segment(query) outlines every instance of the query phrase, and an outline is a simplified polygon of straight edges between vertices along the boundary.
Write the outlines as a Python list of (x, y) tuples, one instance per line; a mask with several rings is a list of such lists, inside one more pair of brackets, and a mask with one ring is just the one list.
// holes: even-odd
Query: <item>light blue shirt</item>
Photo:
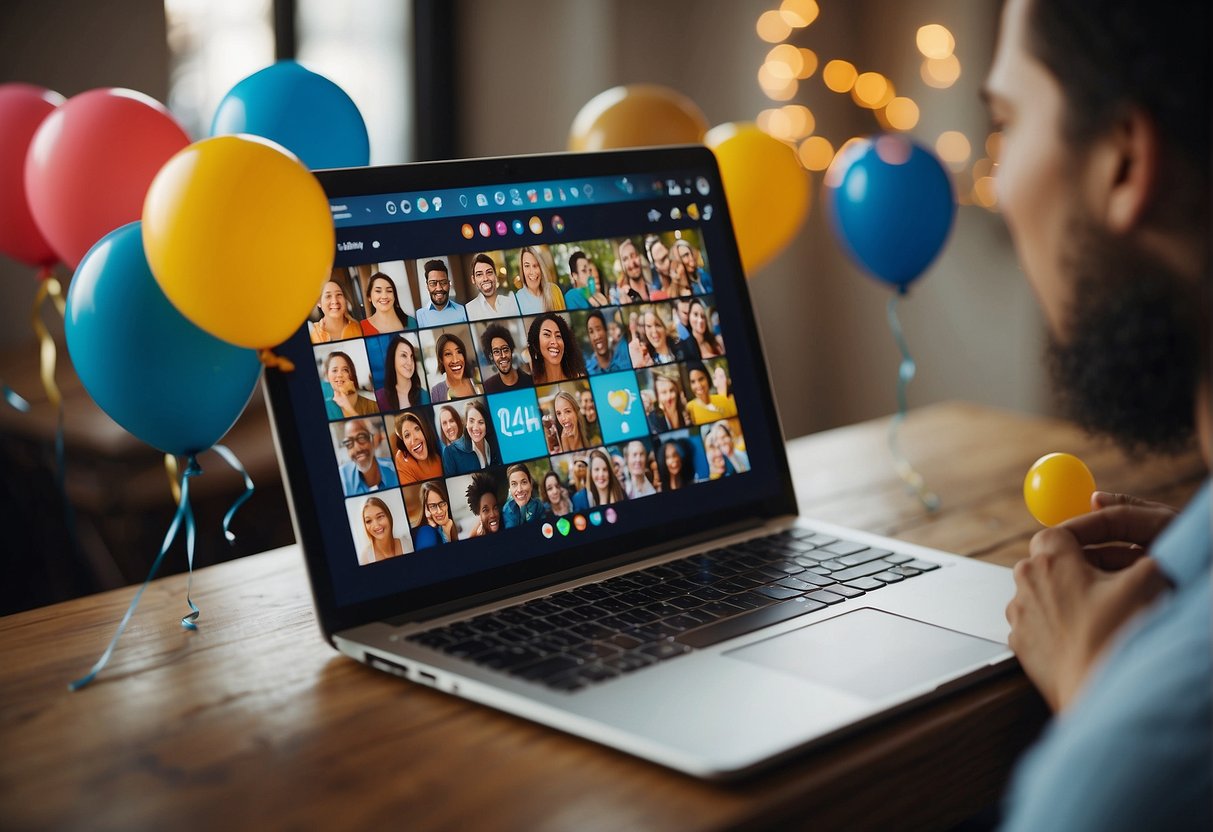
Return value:
[(453, 300), (449, 300), (445, 307), (439, 311), (431, 302), (424, 307), (416, 311), (415, 316), (419, 327), (427, 327), (466, 322), (467, 317), (463, 306)]
[(1194, 830), (1213, 830), (1213, 589), (1210, 570), (1213, 536), (1208, 482), (1151, 548), (1151, 554), (1176, 587), (1129, 624), (1088, 679), (1076, 700), (1051, 724), (1017, 765), (1005, 806), (1004, 827), (1009, 830)]
[(387, 488), (394, 488), (399, 487), (399, 480), (393, 463), (390, 459), (373, 458), (380, 471), (381, 481), (379, 485), (372, 489), (352, 460), (339, 466), (339, 472), (345, 496), (360, 495)]

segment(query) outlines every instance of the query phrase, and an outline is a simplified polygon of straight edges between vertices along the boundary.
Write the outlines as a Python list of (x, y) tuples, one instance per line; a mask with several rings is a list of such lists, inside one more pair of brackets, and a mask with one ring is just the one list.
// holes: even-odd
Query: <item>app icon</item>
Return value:
[(570, 189), (570, 194), (574, 199), (579, 198), (580, 193), (577, 186), (571, 186)]
[(713, 207), (710, 203), (704, 206), (702, 214), (705, 221), (710, 220), (713, 214)]
[(596, 510), (589, 515), (590, 523), (594, 526), (600, 526), (603, 520), (602, 512)]
[(510, 189), (510, 200), (512, 205), (518, 206), (524, 204), (519, 189)]
[(532, 216), (529, 221), (529, 225), (530, 231), (534, 234), (540, 234), (543, 230), (543, 224), (538, 216)]
[(671, 208), (670, 215), (671, 220), (678, 220), (682, 218), (682, 213), (680, 209), (676, 206)]
[(476, 202), (479, 207), (486, 207), (488, 204), (488, 199), (486, 195), (482, 193), (476, 195)]
[(591, 198), (593, 194), (593, 188), (591, 184), (587, 183), (583, 186), (583, 191), (586, 197), (587, 198)]
[(568, 519), (563, 517), (558, 520), (556, 525), (558, 530), (562, 536), (568, 536), (570, 529), (570, 523)]
[(660, 220), (662, 215), (657, 209), (650, 209), (647, 215), (649, 222), (656, 222)]
[(400, 208), (403, 213), (407, 214), (411, 213), (412, 209), (412, 203), (408, 200), (401, 200), (400, 204)]
[(525, 228), (524, 223), (519, 219), (515, 219), (513, 222), (513, 228), (515, 233), (519, 235), (523, 235)]
[(585, 516), (581, 514), (578, 514), (574, 516), (573, 524), (577, 531), (584, 531), (587, 526), (587, 521)]
[(555, 232), (559, 234), (564, 232), (565, 226), (563, 219), (558, 215), (553, 215), (551, 222), (552, 227)]
[(609, 391), (607, 396), (608, 404), (621, 415), (626, 417), (631, 414), (632, 407), (636, 400), (635, 395), (631, 389), (626, 389), (613, 390)]
[(682, 193), (682, 189), (676, 180), (670, 179), (667, 183), (667, 192), (669, 196), (680, 196)]
[(551, 188), (545, 188), (543, 192), (543, 198), (545, 202), (551, 202), (553, 198), (553, 192)]
[(502, 460), (507, 464), (542, 456), (548, 451), (541, 415), (533, 389), (513, 389), (499, 394), (494, 394), (490, 402), (493, 422), (496, 429)]
[(433, 197), (432, 204), (435, 212), (439, 212), (441, 210), (443, 202), (441, 197)]
[(627, 177), (623, 177), (617, 182), (617, 186), (624, 192), (630, 195), (634, 190), (634, 185)]
[(529, 203), (536, 203), (538, 199), (538, 192), (534, 189), (528, 189), (526, 192), (526, 196)]
[(376, 249), (380, 248), (380, 241), (376, 240), (372, 242), (372, 248)]
[(396, 214), (397, 210), (395, 202), (389, 201), (385, 207), (386, 212), (390, 215)]
[(508, 232), (508, 227), (505, 221), (501, 220), (497, 220), (495, 224), (495, 229), (498, 236), (505, 236)]
[(460, 205), (464, 208), (468, 207), (468, 197), (464, 194), (460, 194), (459, 199)]
[(427, 200), (423, 197), (417, 200), (417, 206), (418, 210), (422, 213), (426, 213), (429, 208), (429, 204)]
[(699, 209), (696, 203), (692, 203), (687, 206), (686, 212), (688, 217), (693, 220), (698, 220), (700, 215)]
[(494, 200), (496, 204), (500, 206), (505, 204), (506, 198), (504, 191), (497, 191), (494, 196)]
[(706, 177), (701, 176), (696, 179), (696, 188), (700, 194), (706, 196), (710, 191), (710, 184)]
[(486, 238), (491, 235), (491, 230), (489, 224), (486, 222), (481, 222), (479, 225), (479, 231), (481, 236)]
[(558, 188), (558, 196), (560, 201), (563, 202), (567, 201), (567, 196), (565, 190), (562, 188)]
[(550, 539), (554, 536), (554, 528), (551, 523), (545, 522), (541, 528), (542, 533), (545, 538)]
[(475, 232), (472, 225), (466, 223), (462, 225), (461, 230), (462, 236), (466, 239), (473, 239)]
[(594, 399), (600, 403), (598, 409), (599, 425), (604, 441), (608, 443), (625, 441), (639, 435), (647, 434), (647, 421), (641, 405), (640, 392), (635, 373), (627, 371), (591, 376), (589, 380)]
[(608, 524), (615, 524), (618, 518), (615, 508), (607, 508), (605, 512), (605, 518)]

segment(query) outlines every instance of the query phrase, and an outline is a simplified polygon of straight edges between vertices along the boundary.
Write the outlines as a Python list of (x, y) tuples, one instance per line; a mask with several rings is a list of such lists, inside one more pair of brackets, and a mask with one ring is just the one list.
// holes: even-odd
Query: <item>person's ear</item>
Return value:
[(1103, 207), (1102, 211), (1108, 230), (1117, 234), (1126, 234), (1139, 225), (1155, 195), (1159, 180), (1160, 150), (1157, 128), (1152, 119), (1141, 110), (1132, 110), (1117, 120), (1113, 127), (1098, 144), (1094, 157), (1095, 197)]

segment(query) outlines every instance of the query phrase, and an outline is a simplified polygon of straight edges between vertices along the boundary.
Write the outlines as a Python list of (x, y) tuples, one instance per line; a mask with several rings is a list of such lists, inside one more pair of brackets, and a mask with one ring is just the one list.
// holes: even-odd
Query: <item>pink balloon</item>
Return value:
[(0, 84), (0, 252), (31, 266), (50, 266), (59, 259), (36, 225), (30, 212), (24, 178), (25, 157), (35, 132), (46, 117), (64, 102), (63, 95), (37, 86), (19, 83)]
[(154, 176), (169, 158), (190, 143), (187, 134), (163, 105), (142, 93), (118, 88), (102, 88), (75, 95), (45, 119), (35, 134), (25, 161), (25, 180), (30, 210), (39, 229), (63, 261), (73, 269), (96, 241), (113, 229), (141, 218), (144, 198)]

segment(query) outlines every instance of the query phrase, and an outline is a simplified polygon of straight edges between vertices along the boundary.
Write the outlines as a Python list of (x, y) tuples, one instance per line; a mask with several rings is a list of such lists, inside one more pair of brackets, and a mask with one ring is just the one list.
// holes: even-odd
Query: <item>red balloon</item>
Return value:
[(94, 243), (111, 230), (141, 218), (144, 199), (153, 178), (167, 160), (190, 143), (187, 134), (163, 105), (142, 93), (116, 88), (90, 90), (72, 98), (47, 117), (35, 134), (25, 162), (25, 180), (30, 210), (39, 229), (62, 260), (74, 269)]
[(50, 266), (59, 259), (36, 225), (30, 212), (24, 178), (24, 170), (26, 154), (36, 130), (46, 117), (64, 102), (65, 98), (57, 93), (37, 86), (19, 83), (0, 84), (0, 252), (32, 266)]

